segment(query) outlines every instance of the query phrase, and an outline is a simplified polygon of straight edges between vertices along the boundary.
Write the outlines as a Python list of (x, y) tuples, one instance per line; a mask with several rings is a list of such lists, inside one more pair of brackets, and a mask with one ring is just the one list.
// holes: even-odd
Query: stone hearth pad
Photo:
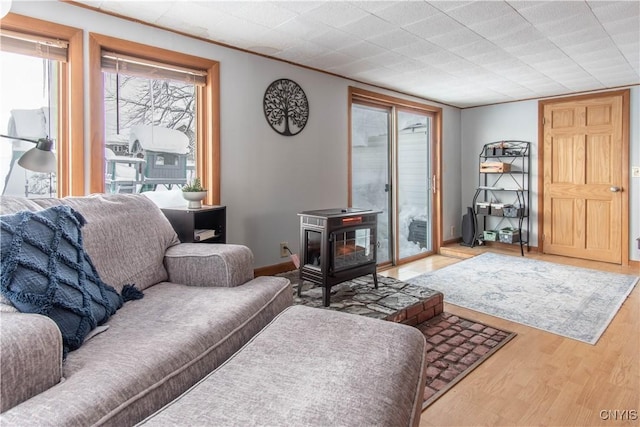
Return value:
[(329, 307), (323, 307), (322, 300), (322, 287), (308, 281), (302, 281), (302, 297), (297, 297), (297, 291), (300, 281), (298, 269), (279, 275), (289, 279), (292, 284), (294, 296), (294, 304), (306, 305), (314, 307), (323, 308), (387, 320), (414, 326), (443, 313), (443, 296), (441, 292), (419, 286), (411, 285), (393, 278), (378, 275), (378, 289), (375, 289), (372, 275), (366, 275), (336, 285), (331, 288), (331, 302)]

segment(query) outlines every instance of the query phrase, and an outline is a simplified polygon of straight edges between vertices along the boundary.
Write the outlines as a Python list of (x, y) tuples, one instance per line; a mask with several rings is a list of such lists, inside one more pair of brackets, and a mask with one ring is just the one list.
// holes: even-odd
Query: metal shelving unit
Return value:
[[(485, 243), (484, 231), (497, 231), (507, 226), (518, 230), (519, 241), (511, 244), (519, 244), (521, 255), (524, 256), (524, 245), (529, 251), (530, 220), (529, 222), (530, 196), (530, 143), (526, 141), (512, 140), (504, 140), (485, 144), (479, 156), (479, 165), (488, 161), (502, 162), (509, 165), (510, 170), (502, 172), (485, 172), (480, 169), (477, 189), (473, 199), (474, 217), (476, 236), (472, 245)], [(478, 213), (477, 202), (510, 204), (517, 208), (521, 208), (515, 217)]]

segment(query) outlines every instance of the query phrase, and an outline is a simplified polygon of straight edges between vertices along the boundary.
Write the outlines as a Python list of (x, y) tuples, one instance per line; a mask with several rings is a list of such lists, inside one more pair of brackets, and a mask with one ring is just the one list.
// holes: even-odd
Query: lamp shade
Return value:
[(53, 141), (49, 139), (39, 139), (35, 147), (29, 150), (19, 158), (18, 163), (21, 166), (26, 169), (37, 172), (50, 173), (55, 173), (57, 169), (57, 162), (54, 153), (50, 150), (52, 149)]

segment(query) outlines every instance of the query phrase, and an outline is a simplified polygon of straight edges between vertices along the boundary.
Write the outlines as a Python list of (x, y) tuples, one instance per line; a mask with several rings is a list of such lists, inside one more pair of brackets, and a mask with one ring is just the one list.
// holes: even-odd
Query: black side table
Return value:
[(226, 243), (226, 206), (210, 206), (204, 205), (199, 209), (192, 209), (185, 207), (174, 207), (161, 209), (173, 227), (182, 243), (202, 242), (203, 243)]

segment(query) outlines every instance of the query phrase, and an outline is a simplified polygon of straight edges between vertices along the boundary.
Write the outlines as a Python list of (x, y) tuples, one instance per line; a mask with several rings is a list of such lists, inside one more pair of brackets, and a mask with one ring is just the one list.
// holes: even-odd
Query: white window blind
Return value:
[(39, 57), (47, 59), (56, 60), (62, 62), (67, 62), (67, 58), (68, 42), (46, 37), (2, 29), (0, 33), (0, 50), (7, 52)]
[(184, 67), (126, 55), (107, 51), (103, 51), (101, 55), (101, 67), (103, 72), (119, 73), (129, 75), (146, 78), (165, 80), (173, 80), (193, 84), (199, 86), (206, 86), (207, 71), (192, 69)]

